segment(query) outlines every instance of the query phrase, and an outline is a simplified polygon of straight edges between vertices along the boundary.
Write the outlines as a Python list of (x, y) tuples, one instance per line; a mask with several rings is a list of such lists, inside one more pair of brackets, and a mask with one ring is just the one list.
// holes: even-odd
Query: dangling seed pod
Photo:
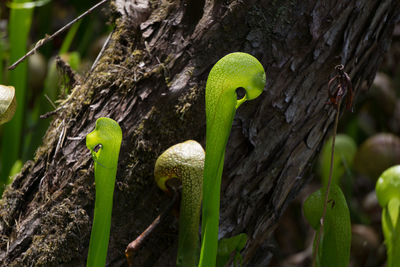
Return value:
[(16, 103), (15, 90), (13, 86), (10, 86), (0, 85), (0, 125), (5, 123), (11, 120), (15, 113), (16, 109)]

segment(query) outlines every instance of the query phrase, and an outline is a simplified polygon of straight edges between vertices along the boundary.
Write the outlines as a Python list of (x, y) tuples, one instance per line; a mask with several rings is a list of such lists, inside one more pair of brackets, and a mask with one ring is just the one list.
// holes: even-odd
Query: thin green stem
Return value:
[(314, 267), (316, 264), (316, 260), (317, 258), (320, 241), (323, 233), (324, 222), (327, 210), (327, 206), (332, 179), (334, 160), (335, 144), (335, 140), (337, 132), (337, 128), (339, 119), (341, 100), (339, 100), (337, 104), (334, 126), (332, 139), (331, 156), (329, 174), (328, 182), (326, 188), (324, 198), (323, 210), (322, 215), (320, 221), (320, 227), (316, 234), (317, 236), (316, 235), (315, 249), (314, 249), (312, 265)]

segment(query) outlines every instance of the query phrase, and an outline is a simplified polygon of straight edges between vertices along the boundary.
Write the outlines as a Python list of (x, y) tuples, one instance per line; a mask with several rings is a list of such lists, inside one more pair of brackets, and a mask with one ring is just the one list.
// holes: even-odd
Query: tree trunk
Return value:
[[(324, 139), (330, 132), (335, 112), (333, 107), (327, 105), (327, 83), (334, 74), (334, 65), (343, 64), (357, 92), (370, 86), (383, 55), (389, 47), (394, 24), (399, 17), (400, 4), (399, 0), (341, 1), (323, 0), (291, 1), (243, 0), (141, 1), (116, 0), (110, 4), (117, 25), (109, 42), (96, 67), (60, 106), (33, 161), (27, 162), (13, 183), (5, 192), (1, 203), (0, 242), (0, 266), (85, 266), (93, 213), (95, 191), (92, 158), (85, 145), (85, 135), (93, 130), (97, 118), (105, 116), (115, 119), (121, 125), (123, 136), (114, 199), (111, 233), (107, 261), (109, 266), (127, 266), (124, 251), (127, 245), (143, 231), (168, 203), (169, 199), (157, 188), (153, 179), (153, 168), (157, 156), (171, 145), (189, 139), (198, 140), (204, 147), (205, 139), (204, 87), (209, 70), (218, 59), (230, 52), (243, 51), (252, 54), (260, 60), (267, 72), (267, 87), (260, 97), (241, 106), (237, 112), (227, 148), (222, 187), (220, 237), (226, 237), (244, 232), (248, 234), (249, 240), (243, 253), (246, 266), (267, 266), (271, 256), (268, 238), (275, 227), (282, 212), (307, 181), (307, 172)], [(177, 246), (177, 219), (171, 214), (135, 256), (135, 266), (174, 266)]]

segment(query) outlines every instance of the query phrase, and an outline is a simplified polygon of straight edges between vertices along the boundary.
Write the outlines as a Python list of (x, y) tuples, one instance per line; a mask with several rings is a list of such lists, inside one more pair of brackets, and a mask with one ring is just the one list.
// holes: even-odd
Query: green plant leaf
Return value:
[[(317, 266), (326, 267), (348, 266), (350, 257), (351, 233), (351, 224), (349, 211), (346, 200), (339, 186), (333, 183), (330, 191), (324, 226), (317, 257)], [(313, 228), (319, 231), (320, 227), (320, 220), (322, 215), (325, 191), (324, 187), (311, 194), (306, 200), (303, 205), (304, 216)]]
[(240, 266), (241, 265), (242, 259), (240, 252), (245, 246), (247, 242), (248, 238), (248, 237), (245, 233), (241, 233), (241, 234), (228, 238), (224, 238), (218, 241), (217, 263), (216, 266), (221, 267), (225, 266), (228, 262), (233, 252), (234, 254), (235, 252), (234, 259), (234, 266), (236, 266), (236, 262), (240, 262)]

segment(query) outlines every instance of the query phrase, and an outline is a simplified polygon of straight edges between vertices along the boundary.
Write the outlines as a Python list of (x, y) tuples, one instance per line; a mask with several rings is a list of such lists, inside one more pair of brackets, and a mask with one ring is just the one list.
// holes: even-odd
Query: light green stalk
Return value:
[[(215, 266), (217, 254), (219, 219), (220, 191), (221, 179), (224, 161), (225, 149), (227, 143), (236, 109), (244, 102), (258, 97), (262, 92), (265, 85), (265, 72), (258, 60), (249, 54), (237, 52), (227, 55), (217, 62), (210, 72), (207, 82), (206, 89), (206, 153), (204, 174), (203, 197), (202, 224), (202, 240), (200, 260), (199, 266), (208, 267)], [(236, 88), (243, 87), (246, 91), (246, 95), (242, 99), (237, 100)]]
[[(94, 167), (95, 175), (96, 193), (94, 215), (87, 262), (87, 267), (98, 267), (105, 266), (109, 239), (113, 201), (113, 195), (117, 169), (119, 152), (122, 139), (122, 132), (117, 122), (108, 118), (99, 118), (96, 122), (95, 130), (86, 136), (86, 144), (92, 155), (95, 162)], [(99, 148), (97, 152), (94, 149)]]

